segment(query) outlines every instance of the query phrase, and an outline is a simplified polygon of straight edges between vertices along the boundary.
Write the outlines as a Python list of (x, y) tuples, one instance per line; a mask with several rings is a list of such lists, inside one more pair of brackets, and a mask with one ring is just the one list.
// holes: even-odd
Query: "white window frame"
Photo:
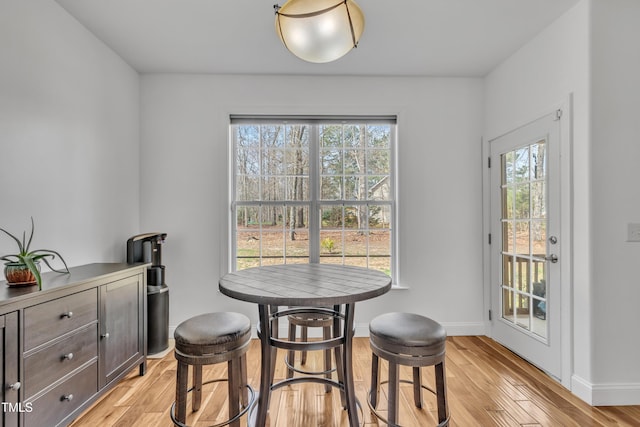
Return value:
[[(264, 124), (303, 124), (311, 126), (309, 146), (309, 161), (310, 201), (241, 201), (242, 206), (288, 206), (293, 205), (309, 207), (309, 262), (319, 262), (320, 256), (320, 206), (337, 205), (347, 206), (360, 205), (387, 205), (391, 214), (391, 220), (389, 226), (391, 234), (390, 245), (390, 262), (392, 282), (395, 287), (398, 282), (398, 268), (397, 249), (398, 245), (397, 184), (396, 152), (397, 148), (397, 116), (341, 116), (253, 115), (230, 115), (229, 140), (229, 201), (230, 211), (228, 226), (229, 245), (227, 254), (228, 258), (228, 271), (236, 271), (237, 248), (236, 223), (236, 190), (237, 183), (236, 178), (237, 163), (234, 125), (241, 124), (259, 125)], [(320, 200), (320, 150), (317, 130), (320, 125), (336, 123), (349, 124), (367, 124), (382, 123), (391, 125), (389, 145), (390, 159), (389, 171), (390, 189), (389, 199), (385, 201), (371, 200)]]

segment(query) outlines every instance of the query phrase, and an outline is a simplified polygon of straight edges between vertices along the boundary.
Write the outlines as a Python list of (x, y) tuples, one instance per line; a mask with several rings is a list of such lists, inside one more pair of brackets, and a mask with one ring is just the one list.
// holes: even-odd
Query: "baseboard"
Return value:
[(615, 406), (640, 405), (640, 383), (620, 383), (594, 384), (589, 382), (578, 376), (574, 375), (571, 379), (571, 392), (587, 403), (593, 406)]
[(478, 322), (441, 322), (446, 331), (448, 336), (483, 336), (487, 335), (486, 326), (482, 320)]

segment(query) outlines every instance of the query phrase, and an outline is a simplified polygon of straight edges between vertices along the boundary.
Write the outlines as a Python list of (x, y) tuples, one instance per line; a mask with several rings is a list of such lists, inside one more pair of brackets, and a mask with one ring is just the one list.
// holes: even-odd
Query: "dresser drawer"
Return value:
[(55, 426), (94, 395), (97, 393), (97, 361), (96, 361), (67, 380), (32, 402), (32, 411), (25, 413), (25, 427)]
[(88, 324), (97, 321), (97, 289), (91, 289), (73, 294), (44, 303), (24, 309), (24, 350), (27, 351), (61, 335)]
[(24, 398), (29, 398), (43, 389), (81, 366), (87, 362), (97, 357), (97, 324), (92, 325), (52, 345), (48, 346), (25, 358), (24, 365)]

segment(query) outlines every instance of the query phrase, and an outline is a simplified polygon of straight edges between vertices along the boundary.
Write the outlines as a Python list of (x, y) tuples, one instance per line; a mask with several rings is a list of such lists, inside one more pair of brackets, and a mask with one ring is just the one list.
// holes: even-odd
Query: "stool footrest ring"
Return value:
[(313, 372), (315, 371), (308, 371), (297, 368), (292, 364), (291, 364), (288, 359), (288, 355), (284, 357), (284, 362), (286, 366), (292, 370), (297, 373), (308, 375), (323, 375), (335, 372), (337, 368), (333, 368), (329, 370), (319, 371)]
[[(392, 424), (377, 411), (373, 406), (371, 402), (371, 396), (372, 390), (370, 390), (367, 396), (367, 403), (372, 414), (378, 419), (390, 427), (402, 427), (398, 424)], [(450, 415), (444, 420), (435, 427), (444, 427), (449, 425)], [(421, 388), (427, 390), (436, 396), (437, 393), (433, 389), (425, 385), (421, 384)], [(398, 382), (402, 383), (413, 384), (413, 381), (399, 379)], [(390, 381), (384, 381), (379, 383), (381, 385), (386, 384)]]
[[(248, 404), (236, 415), (228, 420), (221, 423), (215, 424), (208, 427), (220, 427), (228, 425), (232, 423), (242, 417), (252, 407), (255, 402), (256, 394), (254, 389), (248, 384), (244, 385), (248, 390), (250, 394), (250, 398)], [(189, 427), (189, 426), (176, 420), (175, 415), (175, 410), (176, 402), (174, 401), (171, 407), (170, 412), (170, 416), (172, 421), (176, 426), (181, 427)], [(226, 382), (229, 380), (225, 378), (216, 379), (205, 382), (202, 383), (202, 386), (213, 383), (218, 382)], [(192, 387), (186, 391), (189, 393), (193, 391), (195, 387)]]

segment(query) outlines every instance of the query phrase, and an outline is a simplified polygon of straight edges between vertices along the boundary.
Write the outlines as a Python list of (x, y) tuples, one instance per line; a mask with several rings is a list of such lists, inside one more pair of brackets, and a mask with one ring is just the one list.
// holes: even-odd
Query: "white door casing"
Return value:
[(489, 189), (485, 191), (485, 199), (489, 199), (489, 228), (491, 243), (488, 247), (489, 257), (490, 333), (493, 338), (542, 369), (568, 386), (568, 372), (570, 368), (570, 346), (561, 341), (570, 333), (570, 285), (566, 271), (570, 264), (568, 258), (563, 268), (563, 257), (567, 256), (570, 247), (569, 232), (561, 229), (561, 224), (565, 224), (570, 205), (567, 199), (569, 184), (568, 162), (561, 163), (561, 152), (568, 152), (568, 127), (561, 124), (570, 122), (561, 108), (536, 120), (489, 141), (487, 146), (491, 163), (487, 181)]

